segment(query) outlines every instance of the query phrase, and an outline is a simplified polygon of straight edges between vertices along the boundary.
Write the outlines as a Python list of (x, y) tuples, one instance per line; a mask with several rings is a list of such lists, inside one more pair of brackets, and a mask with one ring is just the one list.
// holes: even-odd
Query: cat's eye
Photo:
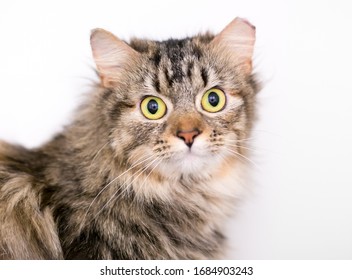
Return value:
[(213, 113), (221, 111), (225, 106), (226, 102), (226, 96), (224, 92), (221, 89), (217, 88), (213, 88), (207, 91), (206, 91), (201, 100), (201, 104), (203, 109), (208, 112)]
[(157, 97), (153, 96), (149, 96), (145, 98), (142, 101), (140, 106), (142, 114), (147, 118), (151, 120), (157, 120), (163, 117), (166, 113), (167, 109), (166, 105), (163, 100)]

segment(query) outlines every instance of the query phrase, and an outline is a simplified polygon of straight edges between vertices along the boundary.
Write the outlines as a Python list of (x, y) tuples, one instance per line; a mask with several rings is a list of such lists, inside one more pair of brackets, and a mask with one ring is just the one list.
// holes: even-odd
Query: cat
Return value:
[(252, 70), (252, 59), (255, 40), (255, 28), (246, 20), (237, 17), (217, 35), (207, 33), (183, 39), (171, 39), (164, 41), (133, 39), (128, 43), (100, 28), (91, 32), (91, 47), (100, 81), (86, 102), (78, 109), (74, 121), (50, 141), (33, 150), (0, 141), (0, 259), (212, 259), (223, 258), (226, 247), (224, 232), (224, 219), (230, 215), (245, 184), (243, 180), (246, 168), (244, 160), (246, 153), (245, 145), (255, 120), (255, 103), (258, 86)]

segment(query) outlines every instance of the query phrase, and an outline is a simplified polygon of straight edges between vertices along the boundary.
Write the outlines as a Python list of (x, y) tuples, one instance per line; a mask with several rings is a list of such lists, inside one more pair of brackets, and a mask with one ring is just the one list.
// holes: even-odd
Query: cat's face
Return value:
[(129, 46), (102, 30), (95, 31), (92, 36), (93, 51), (105, 89), (102, 100), (111, 131), (110, 142), (116, 152), (117, 157), (121, 157), (131, 165), (140, 164), (149, 172), (155, 171), (166, 177), (192, 176), (196, 177), (218, 171), (242, 157), (241, 142), (247, 138), (253, 119), (255, 85), (251, 75), (251, 58), (254, 39), (254, 30), (247, 22), (236, 19), (219, 36), (204, 35), (182, 40), (170, 40), (162, 42), (135, 40)]

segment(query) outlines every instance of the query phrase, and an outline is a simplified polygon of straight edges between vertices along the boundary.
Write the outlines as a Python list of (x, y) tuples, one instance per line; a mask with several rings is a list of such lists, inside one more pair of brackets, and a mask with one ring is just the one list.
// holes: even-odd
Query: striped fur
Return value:
[[(99, 30), (92, 34), (92, 48), (102, 82), (78, 111), (74, 122), (44, 146), (31, 150), (0, 142), (0, 258), (5, 259), (212, 259), (222, 257), (224, 252), (223, 220), (230, 214), (244, 186), (245, 165), (242, 160), (246, 155), (245, 145), (254, 120), (255, 98), (257, 86), (249, 68), (251, 58), (241, 59), (241, 50), (228, 48), (222, 38), (233, 32), (233, 26), (250, 33), (253, 28), (247, 22), (238, 19), (217, 36), (206, 34), (180, 40), (171, 39), (163, 42), (133, 39), (128, 45), (105, 31)], [(202, 94), (213, 86), (223, 89), (227, 97), (226, 106), (220, 113), (206, 113), (199, 104)], [(167, 114), (157, 121), (147, 120), (141, 113), (139, 105), (145, 95), (161, 97), (167, 106)], [(200, 133), (195, 139), (191, 149), (177, 136), (177, 132), (196, 128)]]

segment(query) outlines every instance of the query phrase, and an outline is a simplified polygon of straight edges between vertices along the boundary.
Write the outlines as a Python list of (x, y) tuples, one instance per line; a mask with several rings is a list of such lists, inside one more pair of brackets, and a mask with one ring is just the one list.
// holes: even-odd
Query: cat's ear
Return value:
[(103, 29), (93, 29), (91, 35), (90, 40), (94, 59), (97, 66), (97, 69), (104, 87), (110, 87), (118, 83), (119, 79), (129, 64), (133, 63), (138, 58), (139, 54), (124, 42), (116, 37), (111, 33)]
[(215, 49), (222, 50), (226, 50), (225, 54), (229, 54), (231, 58), (232, 57), (236, 59), (236, 63), (243, 65), (243, 70), (249, 74), (252, 70), (252, 59), (255, 40), (255, 27), (246, 20), (241, 18), (235, 18), (232, 22), (225, 27), (219, 34), (215, 36), (211, 43)]

